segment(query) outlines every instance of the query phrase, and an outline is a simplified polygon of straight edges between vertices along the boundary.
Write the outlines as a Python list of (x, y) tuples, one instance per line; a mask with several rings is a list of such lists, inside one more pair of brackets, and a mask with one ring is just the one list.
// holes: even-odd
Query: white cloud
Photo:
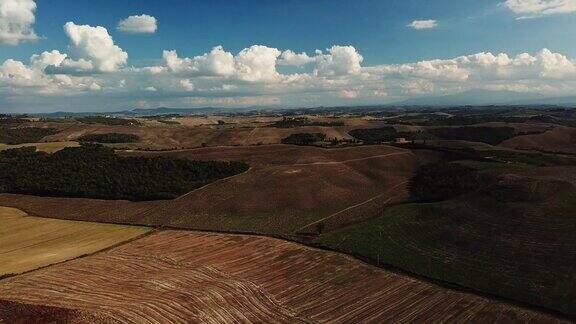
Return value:
[(112, 38), (109, 34), (106, 28), (100, 26), (94, 27), (87, 25), (77, 25), (73, 22), (67, 22), (64, 26), (65, 31), (71, 41), (73, 50), (78, 54), (80, 58), (90, 61), (94, 68), (100, 72), (112, 72), (116, 71), (127, 62), (128, 54), (115, 44)]
[(194, 85), (190, 80), (186, 79), (183, 79), (179, 81), (181, 87), (186, 91), (193, 91), (194, 89)]
[(278, 49), (260, 45), (254, 45), (249, 48), (244, 49), (235, 57), (236, 69), (236, 73), (241, 80), (254, 82), (261, 81), (272, 81), (278, 79), (279, 75), (276, 69), (277, 58), (282, 54)]
[[(299, 62), (290, 53), (304, 57), (291, 50), (282, 50), (260, 45), (251, 46), (234, 55), (219, 46), (204, 54), (192, 57), (179, 57), (175, 51), (164, 51), (162, 65), (135, 68), (125, 66), (125, 60), (106, 71), (102, 70), (103, 53), (90, 53), (90, 36), (81, 36), (78, 44), (71, 47), (76, 55), (53, 50), (31, 56), (29, 62), (6, 60), (0, 67), (0, 102), (6, 98), (20, 102), (32, 99), (51, 103), (57, 107), (62, 97), (75, 98), (97, 105), (104, 94), (121, 107), (135, 105), (144, 99), (149, 106), (229, 105), (236, 106), (251, 102), (255, 104), (306, 105), (334, 105), (355, 103), (378, 104), (419, 96), (449, 94), (475, 89), (504, 90), (536, 93), (546, 95), (570, 95), (576, 88), (576, 60), (565, 55), (546, 49), (530, 54), (480, 53), (445, 59), (428, 60), (410, 63), (363, 66), (361, 54), (352, 46), (333, 46), (326, 52), (319, 51)], [(314, 65), (313, 71), (289, 74), (278, 71), (277, 66), (286, 64), (285, 59), (294, 65), (305, 64)], [(107, 47), (116, 47), (108, 35)]]
[(157, 29), (157, 20), (155, 17), (148, 15), (144, 14), (142, 15), (136, 15), (130, 16), (122, 20), (118, 24), (117, 29), (122, 32), (129, 33), (155, 33)]
[(171, 72), (182, 74), (187, 74), (193, 76), (213, 76), (234, 77), (241, 80), (250, 82), (267, 81), (277, 79), (278, 75), (276, 68), (277, 59), (281, 53), (278, 49), (268, 47), (260, 45), (254, 45), (249, 48), (245, 48), (235, 56), (231, 53), (224, 50), (222, 46), (214, 47), (211, 52), (203, 55), (190, 58), (180, 58), (175, 51), (164, 51), (163, 56), (165, 64)]
[(291, 50), (287, 50), (282, 52), (281, 56), (278, 62), (279, 65), (293, 66), (297, 66), (299, 67), (314, 62), (315, 58), (309, 56), (304, 52), (298, 54)]
[(576, 0), (507, 0), (502, 4), (518, 16), (518, 19), (534, 18), (544, 16), (559, 14), (576, 13)]
[(329, 54), (324, 54), (320, 51), (317, 51), (316, 62), (317, 66), (315, 72), (318, 76), (339, 76), (351, 74), (358, 74), (361, 69), (361, 65), (363, 58), (356, 50), (353, 46), (337, 46), (336, 45), (328, 49)]
[(211, 52), (203, 55), (192, 58), (179, 58), (177, 52), (173, 50), (163, 52), (163, 58), (166, 65), (172, 72), (179, 73), (183, 73), (200, 76), (229, 76), (235, 73), (234, 58), (232, 54), (224, 50), (222, 46), (218, 46), (213, 48)]
[(354, 99), (358, 97), (358, 92), (353, 90), (342, 90), (339, 92), (339, 96), (342, 98), (349, 99)]
[(34, 0), (0, 0), (0, 44), (16, 45), (25, 41), (34, 41), (38, 39), (38, 37), (33, 30), (33, 26), (35, 22), (35, 16), (36, 4)]
[(417, 30), (431, 29), (435, 29), (438, 25), (438, 24), (436, 20), (416, 20), (406, 26)]

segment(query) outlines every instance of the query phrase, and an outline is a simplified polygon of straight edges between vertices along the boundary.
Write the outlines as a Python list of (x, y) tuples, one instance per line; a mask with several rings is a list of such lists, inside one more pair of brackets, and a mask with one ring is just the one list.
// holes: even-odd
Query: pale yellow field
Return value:
[(72, 221), (49, 219), (29, 216), (24, 212), (15, 208), (0, 207), (0, 275), (9, 274), (15, 274), (35, 269), (52, 264), (72, 259), (85, 254), (90, 254), (146, 233), (151, 229), (143, 227), (129, 226)]
[(78, 147), (80, 143), (71, 141), (65, 142), (56, 142), (28, 143), (24, 144), (12, 145), (4, 144), (0, 143), (0, 151), (15, 148), (34, 146), (37, 148), (37, 151), (41, 151), (49, 153), (53, 153), (57, 151), (61, 150), (67, 147)]

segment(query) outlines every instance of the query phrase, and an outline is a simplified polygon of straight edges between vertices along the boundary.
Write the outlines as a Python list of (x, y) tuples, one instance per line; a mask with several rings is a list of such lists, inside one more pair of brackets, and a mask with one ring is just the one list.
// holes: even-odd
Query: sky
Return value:
[(0, 0), (0, 112), (107, 111), (137, 108), (172, 107), (300, 107), (386, 104), (416, 98), (450, 95), (474, 90), (501, 91), (548, 97), (573, 95), (576, 88), (576, 0), (306, 0), (166, 0), (160, 1), (112, 0)]

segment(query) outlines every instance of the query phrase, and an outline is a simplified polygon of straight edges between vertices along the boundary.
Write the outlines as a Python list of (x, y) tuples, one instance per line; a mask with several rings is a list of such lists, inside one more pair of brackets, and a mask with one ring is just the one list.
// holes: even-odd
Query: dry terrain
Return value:
[(0, 275), (15, 274), (35, 269), (95, 252), (117, 244), (124, 241), (132, 239), (149, 231), (149, 229), (138, 227), (71, 221), (48, 219), (30, 216), (19, 210), (11, 208), (0, 207)]
[(525, 135), (512, 138), (500, 144), (501, 147), (523, 150), (530, 150), (546, 152), (576, 154), (576, 129), (568, 127), (559, 126), (551, 130), (541, 134), (531, 135)]
[(22, 324), (37, 323), (41, 320), (44, 323), (78, 323), (107, 324), (119, 322), (116, 320), (93, 311), (82, 311), (57, 307), (46, 306), (42, 305), (26, 304), (0, 300), (0, 323), (15, 324)]
[(66, 142), (51, 142), (29, 143), (23, 144), (11, 145), (0, 143), (0, 151), (10, 149), (26, 147), (30, 147), (31, 146), (36, 147), (37, 151), (40, 151), (49, 153), (53, 153), (57, 151), (61, 150), (67, 147), (75, 147), (79, 146), (79, 142), (70, 141)]
[[(0, 204), (20, 208), (26, 211), (48, 217), (146, 225), (164, 225), (197, 229), (289, 234), (336, 213), (336, 217), (329, 217), (328, 229), (335, 229), (349, 221), (348, 217), (354, 217), (354, 221), (377, 216), (379, 207), (407, 198), (407, 181), (415, 168), (433, 158), (426, 155), (418, 155), (408, 150), (385, 146), (370, 146), (340, 149), (327, 149), (281, 145), (266, 146), (228, 147), (208, 148), (167, 152), (142, 152), (122, 153), (127, 155), (162, 156), (190, 159), (213, 160), (234, 160), (247, 162), (252, 168), (245, 173), (218, 181), (171, 201), (128, 202), (86, 199), (55, 198), (0, 194)], [(354, 212), (348, 208), (355, 205), (364, 212)]]
[[(55, 128), (61, 131), (57, 134), (48, 136), (43, 139), (52, 142), (73, 141), (82, 136), (88, 134), (123, 133), (136, 135), (141, 138), (141, 142), (119, 145), (117, 147), (136, 148), (142, 148), (158, 150), (190, 148), (196, 148), (205, 145), (209, 146), (279, 144), (283, 138), (296, 133), (325, 133), (328, 138), (351, 139), (347, 132), (358, 127), (369, 128), (383, 126), (383, 122), (354, 118), (346, 119), (344, 126), (323, 127), (317, 126), (309, 126), (289, 128), (282, 128), (268, 127), (272, 122), (281, 118), (263, 117), (259, 118), (241, 117), (228, 117), (211, 116), (207, 117), (186, 117), (171, 119), (169, 120), (178, 123), (171, 125), (152, 120), (139, 119), (143, 126), (117, 126), (98, 124), (84, 124), (72, 121), (50, 122), (35, 123), (41, 126)], [(223, 120), (226, 124), (219, 125), (217, 120)], [(335, 121), (330, 119), (320, 119), (324, 121)]]
[[(175, 231), (162, 231), (104, 252), (0, 281), (0, 296), (6, 301), (47, 306), (51, 309), (67, 309), (82, 316), (105, 317), (128, 323), (204, 322), (209, 323), (236, 322), (274, 322), (278, 323), (319, 322), (364, 322), (385, 323), (437, 322), (560, 323), (562, 320), (540, 313), (466, 293), (452, 291), (441, 287), (370, 266), (344, 255), (318, 250), (276, 239), (250, 236), (215, 234)], [(5, 309), (15, 304), (0, 303), (0, 316), (8, 314)], [(35, 307), (18, 306), (26, 317), (26, 310), (39, 312)], [(75, 317), (68, 322), (83, 322)]]

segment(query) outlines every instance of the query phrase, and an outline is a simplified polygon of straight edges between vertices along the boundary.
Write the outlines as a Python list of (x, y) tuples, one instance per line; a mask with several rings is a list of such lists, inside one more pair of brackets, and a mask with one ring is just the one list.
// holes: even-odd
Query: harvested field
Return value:
[[(23, 209), (32, 213), (57, 218), (149, 225), (167, 225), (185, 228), (283, 234), (290, 234), (302, 227), (349, 207), (385, 193), (392, 187), (397, 188), (395, 202), (407, 198), (405, 183), (417, 166), (434, 158), (427, 155), (415, 155), (410, 151), (388, 146), (371, 146), (329, 150), (320, 148), (276, 145), (270, 146), (208, 148), (167, 152), (141, 152), (123, 153), (129, 156), (165, 156), (179, 158), (207, 160), (234, 160), (247, 162), (251, 167), (248, 172), (210, 184), (171, 201), (156, 201), (137, 203), (88, 199), (53, 198), (0, 194), (0, 204)], [(348, 221), (340, 217), (333, 228)], [(372, 208), (375, 214), (365, 217), (376, 217), (380, 211)]]
[(275, 239), (249, 236), (198, 233), (177, 231), (163, 231), (104, 252), (1, 281), (0, 296), (7, 301), (70, 309), (84, 313), (91, 312), (126, 323), (159, 323), (188, 321), (213, 323), (228, 322), (406, 322), (515, 322), (560, 323), (562, 320), (543, 314), (461, 292), (456, 292), (417, 280), (372, 267), (343, 255), (322, 251)]
[[(58, 134), (47, 136), (44, 140), (53, 141), (76, 141), (79, 137), (89, 134), (121, 133), (135, 135), (142, 139), (139, 143), (126, 144), (122, 147), (160, 150), (190, 148), (197, 148), (204, 145), (211, 146), (225, 146), (229, 145), (239, 146), (265, 144), (279, 144), (283, 138), (296, 133), (325, 133), (328, 138), (349, 139), (348, 132), (353, 129), (362, 125), (373, 127), (384, 124), (380, 122), (370, 122), (363, 120), (346, 120), (346, 126), (325, 127), (313, 126), (307, 126), (284, 129), (267, 126), (279, 118), (221, 118), (217, 116), (206, 117), (193, 117), (177, 118), (178, 125), (169, 125), (151, 120), (141, 119), (142, 126), (119, 126), (96, 124), (85, 124), (74, 122), (47, 122), (41, 124), (47, 127), (52, 127), (60, 130)], [(218, 125), (218, 120), (223, 120), (228, 124)]]
[(111, 318), (104, 316), (95, 312), (88, 312), (63, 308), (38, 305), (26, 304), (4, 301), (0, 301), (0, 323), (21, 324), (36, 323), (41, 320), (44, 323), (86, 323), (97, 324), (112, 323), (119, 322)]
[(0, 207), (0, 275), (15, 274), (35, 269), (95, 252), (146, 233), (149, 229), (138, 227), (58, 220), (33, 217), (17, 209)]
[(49, 153), (53, 153), (57, 151), (61, 150), (67, 147), (78, 147), (80, 143), (72, 141), (68, 141), (66, 142), (52, 142), (30, 143), (13, 145), (9, 145), (0, 143), (0, 151), (9, 149), (27, 147), (33, 146), (36, 147), (37, 151), (40, 151)]
[(568, 127), (559, 126), (542, 134), (518, 136), (505, 141), (498, 146), (502, 147), (523, 150), (530, 150), (546, 152), (561, 153), (576, 154), (576, 129)]

